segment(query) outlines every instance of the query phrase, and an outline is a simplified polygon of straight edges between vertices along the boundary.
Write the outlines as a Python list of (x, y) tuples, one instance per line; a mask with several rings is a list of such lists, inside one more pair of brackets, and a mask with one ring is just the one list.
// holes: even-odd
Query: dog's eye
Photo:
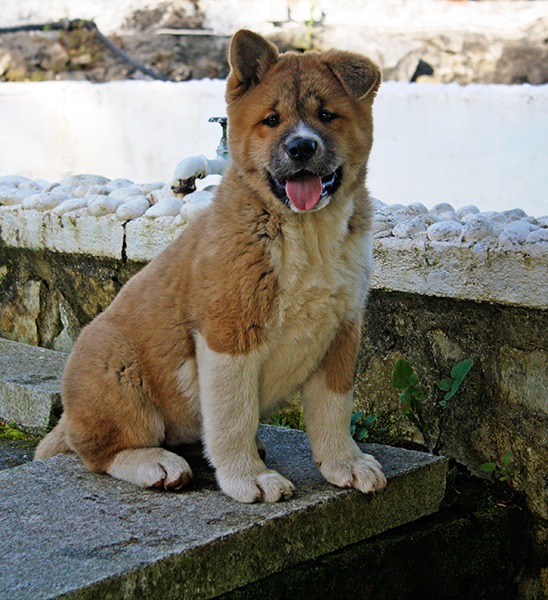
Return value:
[(319, 113), (319, 117), (320, 121), (328, 123), (333, 121), (333, 120), (337, 118), (337, 115), (328, 110), (323, 108), (324, 109), (321, 109)]
[(272, 128), (277, 127), (280, 123), (280, 119), (279, 115), (275, 114), (270, 114), (267, 118), (263, 120), (263, 124), (267, 125), (267, 126)]

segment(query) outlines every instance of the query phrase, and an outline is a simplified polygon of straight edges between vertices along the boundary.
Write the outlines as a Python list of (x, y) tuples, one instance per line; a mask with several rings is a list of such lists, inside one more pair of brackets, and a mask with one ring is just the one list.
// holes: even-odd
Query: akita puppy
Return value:
[(265, 465), (257, 449), (256, 434), (260, 418), (272, 412), (283, 399), (302, 389), (306, 426), (315, 461), (324, 477), (334, 485), (369, 492), (381, 489), (387, 483), (377, 460), (361, 452), (349, 434), (353, 376), (371, 268), (371, 206), (365, 186), (367, 162), (372, 143), (372, 104), (381, 80), (378, 67), (362, 55), (341, 51), (278, 54), (276, 47), (255, 33), (243, 30), (235, 34), (230, 47), (230, 70), (226, 94), (231, 162), (210, 207), (190, 221), (179, 238), (126, 284), (108, 309), (83, 329), (67, 362), (62, 383), (63, 416), (38, 447), (35, 458), (41, 459), (72, 449), (88, 468), (145, 487), (179, 488), (189, 483), (193, 473), (184, 458), (164, 448), (202, 440), (222, 491), (241, 502), (275, 502), (292, 495), (293, 483)]

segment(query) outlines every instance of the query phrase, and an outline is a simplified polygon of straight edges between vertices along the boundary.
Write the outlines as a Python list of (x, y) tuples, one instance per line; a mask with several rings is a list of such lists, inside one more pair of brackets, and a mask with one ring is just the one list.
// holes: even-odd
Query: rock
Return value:
[(40, 67), (47, 71), (60, 72), (67, 65), (70, 59), (69, 55), (63, 46), (59, 43), (54, 43), (48, 47), (43, 51), (43, 55), (40, 62)]
[(57, 206), (53, 208), (51, 212), (56, 215), (61, 215), (71, 211), (87, 207), (87, 199), (83, 198), (69, 198), (61, 203)]
[(465, 206), (460, 208), (456, 210), (456, 212), (460, 219), (463, 220), (465, 216), (466, 217), (470, 215), (473, 216), (479, 214), (479, 209), (475, 206), (471, 205), (467, 205)]
[(164, 216), (174, 216), (179, 214), (183, 205), (183, 203), (181, 199), (173, 197), (174, 198), (164, 198), (152, 206), (145, 212), (145, 216), (149, 218), (154, 218)]
[(139, 196), (143, 195), (142, 191), (140, 187), (135, 185), (129, 185), (116, 188), (109, 193), (109, 197), (121, 200), (126, 200), (132, 197)]
[(495, 234), (495, 230), (492, 224), (487, 218), (475, 215), (463, 225), (461, 236), (461, 241), (466, 243), (471, 242), (477, 242)]
[(22, 202), (23, 208), (29, 209), (33, 209), (41, 211), (49, 210), (57, 206), (71, 197), (69, 193), (53, 191), (52, 192), (40, 193), (36, 194), (36, 193), (26, 197)]
[(102, 216), (115, 213), (119, 206), (123, 204), (123, 200), (110, 197), (110, 196), (99, 195), (89, 196), (87, 200), (88, 212), (91, 216)]
[(107, 185), (110, 181), (107, 177), (91, 174), (81, 174), (68, 177), (60, 181), (58, 185), (68, 189), (68, 188), (73, 187), (84, 186), (88, 187), (92, 185)]
[(143, 195), (133, 197), (119, 206), (116, 211), (116, 217), (120, 220), (125, 221), (138, 218), (143, 215), (150, 206), (149, 200)]
[(459, 240), (462, 229), (462, 225), (455, 221), (449, 220), (451, 221), (442, 221), (432, 224), (427, 231), (427, 236), (431, 241), (448, 242), (455, 242)]
[(532, 231), (529, 234), (526, 239), (526, 244), (539, 243), (548, 243), (548, 229), (543, 227)]
[(411, 237), (418, 233), (425, 232), (432, 223), (422, 215), (413, 218), (406, 222), (398, 223), (393, 230), (393, 235), (399, 238), (404, 238)]
[(25, 198), (36, 194), (36, 191), (28, 189), (19, 189), (8, 187), (0, 188), (0, 204), (8, 206), (22, 204)]
[(517, 246), (520, 246), (524, 244), (528, 238), (531, 232), (538, 229), (538, 227), (525, 221), (520, 220), (511, 223), (499, 236), (499, 245), (505, 249), (511, 249)]

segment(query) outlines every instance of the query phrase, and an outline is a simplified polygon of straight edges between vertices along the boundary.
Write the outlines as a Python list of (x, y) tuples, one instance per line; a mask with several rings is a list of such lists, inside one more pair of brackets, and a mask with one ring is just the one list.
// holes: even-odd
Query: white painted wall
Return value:
[[(484, 210), (502, 210), (518, 207), (533, 215), (548, 214), (548, 86), (492, 86), (423, 85), (385, 82), (375, 103), (375, 142), (370, 164), (369, 186), (374, 196), (389, 203), (421, 202), (430, 207), (440, 202), (448, 202), (457, 207), (472, 203)], [(208, 117), (224, 115), (224, 81), (195, 81), (180, 83), (126, 81), (95, 85), (82, 82), (0, 83), (0, 175), (19, 175), (56, 181), (70, 174), (92, 172), (113, 178), (124, 177), (139, 182), (169, 180), (176, 164), (184, 157), (195, 154), (214, 156), (220, 135), (220, 127), (207, 121)]]

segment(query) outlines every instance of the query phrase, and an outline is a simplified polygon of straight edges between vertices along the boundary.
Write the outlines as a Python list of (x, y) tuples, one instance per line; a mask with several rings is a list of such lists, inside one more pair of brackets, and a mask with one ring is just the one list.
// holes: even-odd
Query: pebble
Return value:
[(133, 197), (119, 206), (116, 211), (116, 216), (119, 220), (126, 221), (138, 218), (144, 214), (150, 207), (149, 200), (143, 195)]
[(458, 241), (460, 237), (463, 225), (455, 221), (450, 220), (448, 221), (440, 221), (431, 225), (427, 230), (427, 237), (432, 241), (451, 242)]
[(477, 214), (471, 213), (466, 213), (473, 216), (463, 224), (461, 235), (461, 241), (465, 243), (473, 242), (477, 242), (495, 234), (495, 229), (488, 219)]
[(519, 220), (511, 223), (499, 236), (499, 245), (503, 248), (513, 248), (513, 247), (525, 244), (527, 239), (531, 232), (538, 229), (538, 226), (536, 226), (523, 220)]
[(69, 198), (58, 205), (51, 210), (52, 214), (61, 215), (71, 211), (87, 207), (87, 199), (83, 198)]
[(12, 206), (22, 204), (23, 200), (27, 197), (36, 194), (36, 192), (32, 190), (28, 189), (19, 189), (12, 187), (6, 187), (1, 189), (0, 190), (0, 204)]
[(40, 193), (34, 193), (31, 195), (26, 197), (22, 202), (23, 208), (44, 211), (54, 208), (66, 200), (71, 198), (70, 194), (64, 192), (50, 191), (52, 192)]
[(126, 200), (133, 197), (138, 196), (142, 196), (143, 193), (139, 186), (133, 185), (116, 188), (109, 193), (109, 197), (121, 200)]
[(144, 213), (145, 217), (154, 218), (162, 216), (174, 216), (180, 213), (183, 202), (181, 199), (174, 197), (170, 198), (164, 198), (152, 206)]
[(92, 216), (104, 216), (110, 214), (115, 213), (119, 206), (123, 204), (123, 200), (110, 197), (111, 196), (99, 195), (89, 196), (87, 201), (88, 213)]
[(209, 208), (215, 195), (205, 191), (198, 191), (186, 196), (185, 199), (189, 199), (183, 205), (180, 210), (181, 217), (184, 222), (187, 222), (198, 214)]
[[(86, 209), (89, 215), (97, 217), (112, 215), (117, 219), (124, 222), (140, 218), (177, 217), (186, 222), (210, 206), (214, 196), (216, 185), (187, 195), (182, 199), (175, 196), (171, 188), (173, 183), (155, 182), (137, 184), (125, 178), (112, 179), (94, 174), (85, 174), (68, 177), (58, 182), (50, 182), (43, 179), (34, 180), (21, 176), (0, 176), (0, 205), (9, 206), (14, 210), (29, 209), (48, 211), (57, 216), (73, 211)], [(544, 252), (548, 241), (548, 215), (536, 217), (527, 215), (522, 209), (481, 212), (476, 206), (470, 205), (455, 209), (450, 203), (439, 203), (430, 210), (420, 202), (405, 205), (400, 203), (388, 204), (376, 198), (370, 198), (374, 209), (373, 232), (376, 239), (411, 239), (418, 243), (465, 244), (477, 252), (485, 252), (495, 246), (510, 250), (516, 250), (528, 245), (533, 245)]]

